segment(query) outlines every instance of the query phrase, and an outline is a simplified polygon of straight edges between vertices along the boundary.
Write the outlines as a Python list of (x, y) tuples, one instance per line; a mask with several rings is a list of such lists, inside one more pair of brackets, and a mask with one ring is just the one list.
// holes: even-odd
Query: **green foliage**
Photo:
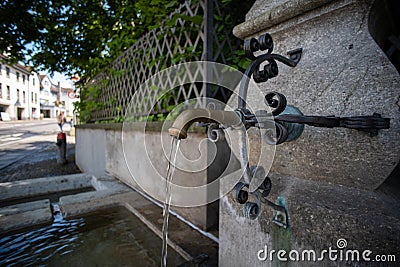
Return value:
[(83, 0), (50, 1), (44, 0), (31, 1), (19, 0), (8, 0), (0, 3), (0, 16), (2, 21), (0, 25), (0, 51), (7, 51), (14, 62), (21, 61), (28, 65), (36, 66), (39, 70), (46, 70), (62, 72), (70, 74), (77, 72), (82, 76), (92, 77), (107, 66), (118, 56), (133, 44), (139, 38), (150, 29), (158, 27), (160, 21), (164, 20), (167, 15), (179, 5), (179, 1), (157, 0), (146, 1), (142, 0), (137, 1), (115, 0), (97, 0), (93, 1)]
[[(95, 112), (105, 108), (106, 104), (99, 101), (103, 88), (107, 87), (109, 80), (105, 78), (94, 85), (83, 85), (98, 74), (107, 70), (107, 77), (118, 76), (126, 76), (125, 70), (110, 70), (109, 65), (140, 38), (151, 30), (161, 27), (176, 27), (178, 19), (188, 22), (183, 26), (177, 27), (175, 32), (170, 32), (166, 35), (161, 35), (157, 38), (172, 38), (180, 32), (190, 30), (194, 36), (198, 35), (203, 19), (203, 15), (190, 16), (182, 14), (170, 15), (184, 0), (139, 0), (135, 1), (117, 0), (73, 0), (57, 1), (39, 0), (35, 1), (13, 0), (7, 0), (0, 3), (0, 15), (2, 22), (0, 26), (0, 50), (9, 52), (11, 60), (23, 62), (27, 65), (34, 65), (40, 70), (56, 71), (71, 74), (78, 72), (82, 79), (80, 87), (81, 102), (74, 108), (79, 112), (81, 121), (86, 122), (91, 121), (91, 115)], [(241, 46), (242, 41), (238, 39), (231, 34), (233, 26), (238, 24), (244, 20), (244, 16), (254, 1), (243, 1), (221, 0), (218, 5), (223, 15), (219, 15), (215, 9), (214, 20), (216, 35), (220, 43), (229, 38), (233, 46), (226, 46), (222, 49), (222, 53), (229, 65), (242, 71), (250, 63), (244, 56)], [(181, 38), (181, 43), (173, 41), (171, 49), (175, 54), (171, 57), (162, 54), (157, 58), (150, 58), (153, 47), (137, 52), (149, 55), (150, 67), (158, 66), (165, 68), (175, 64), (199, 59), (203, 52), (201, 46), (195, 47), (185, 47), (185, 38)], [(164, 100), (160, 100), (162, 108), (168, 111), (173, 109), (174, 105), (166, 95)], [(109, 100), (113, 107), (123, 108), (115, 96)], [(165, 113), (160, 115), (150, 115), (150, 120), (156, 120), (165, 119)], [(124, 121), (123, 117), (117, 117), (113, 121)], [(216, 52), (220, 47), (213, 47)], [(223, 62), (219, 58), (216, 62)], [(190, 3), (194, 3), (198, 0), (194, 0)]]
[[(242, 40), (235, 37), (232, 33), (233, 27), (239, 24), (245, 20), (245, 15), (252, 5), (253, 5), (254, 1), (244, 1), (222, 0), (219, 9), (223, 15), (214, 14), (214, 24), (217, 25), (216, 34), (215, 38), (217, 38), (220, 44), (229, 38), (231, 46), (226, 45), (223, 47), (221, 53), (224, 57), (228, 65), (243, 72), (251, 61), (245, 57), (244, 52), (242, 45)], [(214, 46), (214, 51), (220, 48), (215, 46)], [(217, 62), (222, 62), (222, 59), (217, 59)]]
[(38, 21), (33, 13), (48, 10), (49, 10), (49, 3), (44, 0), (32, 1), (34, 2), (21, 0), (19, 1), (0, 1), (0, 16), (1, 20), (0, 27), (0, 48), (1, 52), (8, 52), (10, 59), (14, 62), (23, 59), (25, 54), (30, 50), (24, 47), (33, 41), (40, 40), (41, 32), (45, 31), (45, 27), (39, 19)]

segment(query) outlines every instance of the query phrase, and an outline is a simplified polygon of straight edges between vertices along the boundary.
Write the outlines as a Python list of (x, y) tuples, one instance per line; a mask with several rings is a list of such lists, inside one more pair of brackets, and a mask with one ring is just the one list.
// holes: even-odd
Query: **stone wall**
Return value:
[[(90, 128), (85, 130), (76, 130), (76, 146), (75, 151), (76, 163), (80, 170), (84, 172), (90, 173), (98, 177), (104, 176), (106, 172), (105, 165), (106, 167), (106, 133), (103, 129)], [(79, 126), (76, 127), (79, 129)]]
[[(272, 223), (274, 211), (263, 204), (261, 216), (253, 222), (243, 217), (241, 207), (226, 196), (220, 202), (220, 253), (219, 258), (221, 266), (269, 266), (273, 265), (310, 266), (310, 262), (259, 261), (256, 254), (267, 246), (268, 250), (312, 249), (319, 251), (331, 247), (336, 248), (337, 239), (347, 239), (347, 249), (370, 250), (375, 254), (397, 254), (400, 248), (400, 205), (399, 198), (387, 195), (376, 189), (390, 177), (400, 158), (400, 101), (400, 77), (396, 69), (369, 33), (368, 23), (373, 1), (308, 1), (290, 0), (286, 1), (258, 0), (248, 14), (245, 22), (234, 29), (234, 34), (243, 39), (255, 37), (267, 32), (274, 38), (274, 52), (285, 55), (287, 51), (301, 47), (303, 51), (302, 59), (295, 68), (279, 65), (279, 76), (259, 85), (264, 94), (274, 90), (287, 96), (288, 104), (296, 106), (306, 115), (321, 115), (351, 116), (370, 115), (376, 112), (392, 120), (390, 130), (381, 130), (377, 136), (371, 137), (366, 133), (348, 129), (306, 127), (301, 137), (295, 141), (277, 146), (274, 160), (271, 170), (272, 192), (269, 198), (273, 201), (284, 200), (289, 213), (290, 227), (286, 230)], [(248, 104), (256, 109), (265, 109), (265, 105), (255, 92), (248, 91)], [(344, 262), (330, 261), (325, 257), (325, 265), (344, 265)], [(318, 267), (323, 263), (311, 263)], [(399, 193), (398, 187), (394, 195)]]
[[(166, 132), (161, 131), (162, 124), (156, 123), (148, 123), (147, 127), (153, 128), (149, 131), (143, 132), (143, 123), (133, 123), (130, 130), (123, 129), (123, 124), (90, 124), (77, 126), (76, 133), (76, 161), (81, 171), (91, 173), (98, 177), (106, 175), (114, 177), (138, 191), (145, 193), (161, 203), (165, 198), (165, 182), (162, 182), (167, 172), (168, 161), (165, 149), (160, 141), (160, 137), (168, 141), (172, 140)], [(177, 213), (204, 230), (215, 230), (218, 226), (218, 201), (206, 205), (197, 207), (172, 207)], [(196, 173), (189, 171), (177, 169), (173, 178), (174, 183), (185, 186), (206, 185), (210, 175), (205, 167), (204, 169)], [(182, 141), (180, 147), (183, 154), (187, 157), (193, 159), (198, 158), (201, 162), (200, 154), (207, 155), (207, 146), (198, 146), (207, 135), (199, 133), (190, 133), (191, 138)], [(158, 177), (162, 177), (161, 182), (154, 182)], [(129, 143), (123, 143), (123, 139), (129, 139)], [(143, 183), (139, 187), (137, 178)], [(172, 204), (176, 196), (172, 194)], [(217, 162), (213, 165), (222, 165)]]

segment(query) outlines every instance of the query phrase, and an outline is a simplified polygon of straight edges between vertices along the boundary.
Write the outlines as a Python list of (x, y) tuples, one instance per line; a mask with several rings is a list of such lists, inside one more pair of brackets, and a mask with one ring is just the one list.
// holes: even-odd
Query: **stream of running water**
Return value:
[(180, 139), (172, 138), (170, 155), (169, 155), (166, 179), (166, 186), (165, 184), (166, 195), (163, 210), (163, 224), (162, 233), (163, 239), (162, 246), (162, 250), (161, 267), (167, 267), (167, 258), (168, 250), (167, 252), (168, 242), (168, 225), (169, 215), (171, 200), (171, 196), (172, 180), (175, 169), (175, 165), (177, 154), (179, 150)]

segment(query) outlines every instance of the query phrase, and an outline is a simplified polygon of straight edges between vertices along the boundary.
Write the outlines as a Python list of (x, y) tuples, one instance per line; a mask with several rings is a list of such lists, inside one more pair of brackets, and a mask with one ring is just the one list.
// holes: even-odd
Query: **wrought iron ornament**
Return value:
[[(270, 107), (271, 111), (270, 113), (264, 110), (258, 111), (254, 114), (246, 108), (247, 91), (251, 76), (256, 83), (266, 82), (269, 79), (276, 77), (279, 73), (277, 61), (282, 63), (291, 67), (295, 67), (301, 59), (302, 53), (302, 48), (293, 50), (288, 53), (289, 58), (276, 54), (272, 53), (274, 47), (272, 37), (268, 34), (264, 34), (257, 39), (253, 38), (245, 41), (244, 46), (245, 54), (252, 62), (245, 71), (245, 76), (241, 81), (239, 92), (237, 113), (240, 117), (246, 128), (255, 127), (266, 129), (266, 133), (263, 140), (270, 144), (280, 144), (294, 140), (302, 134), (305, 125), (330, 128), (339, 127), (354, 129), (370, 133), (371, 138), (378, 134), (378, 130), (390, 128), (390, 118), (382, 118), (380, 114), (375, 113), (371, 116), (339, 117), (333, 116), (304, 116), (299, 109), (293, 106), (287, 104), (286, 98), (283, 94), (276, 92), (271, 92), (266, 94), (264, 100), (266, 105)], [(243, 182), (239, 182), (233, 189), (233, 199), (238, 203), (243, 205), (243, 213), (245, 217), (253, 220), (257, 218), (261, 211), (261, 203), (268, 205), (276, 211), (272, 221), (280, 226), (285, 228), (289, 227), (288, 213), (285, 207), (280, 205), (275, 204), (266, 198), (271, 191), (272, 183), (269, 177), (265, 176), (264, 181), (257, 190), (250, 192), (249, 185)], [(251, 177), (257, 176), (253, 170), (262, 168), (261, 166), (253, 167), (245, 166)], [(266, 53), (256, 56), (254, 53), (260, 51), (266, 51)], [(251, 195), (253, 196), (253, 201), (248, 200)], [(244, 161), (249, 162), (246, 157)], [(261, 69), (261, 64), (265, 64)]]
[[(296, 108), (287, 104), (286, 98), (283, 94), (276, 92), (270, 92), (265, 95), (265, 104), (271, 108), (276, 126), (276, 141), (267, 138), (266, 141), (270, 143), (280, 144), (286, 141), (290, 141), (295, 139), (301, 134), (302, 130), (300, 132), (301, 125), (308, 125), (316, 127), (324, 127), (328, 128), (339, 127), (354, 129), (370, 133), (371, 137), (378, 135), (378, 129), (390, 129), (390, 118), (382, 118), (380, 114), (374, 113), (370, 116), (339, 117), (333, 116), (305, 116)], [(245, 41), (244, 45), (245, 55), (253, 61), (246, 70), (245, 75), (248, 79), (243, 79), (240, 86), (238, 104), (238, 110), (245, 116), (248, 127), (255, 126), (265, 128), (265, 123), (263, 114), (251, 114), (246, 108), (246, 102), (249, 80), (252, 76), (256, 83), (265, 82), (279, 74), (277, 61), (294, 68), (301, 59), (302, 51), (302, 47), (288, 52), (289, 58), (276, 54), (272, 53), (274, 47), (272, 37), (268, 33), (260, 36), (258, 39), (252, 38)], [(258, 51), (266, 51), (266, 53), (258, 56), (253, 54)], [(289, 135), (292, 131), (296, 131), (297, 137)], [(266, 63), (262, 69), (259, 68), (262, 63)]]

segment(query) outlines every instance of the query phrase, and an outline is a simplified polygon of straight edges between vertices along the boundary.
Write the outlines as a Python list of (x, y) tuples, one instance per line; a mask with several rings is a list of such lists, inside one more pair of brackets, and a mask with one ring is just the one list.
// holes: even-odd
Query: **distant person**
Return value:
[(61, 111), (59, 115), (57, 117), (58, 124), (60, 128), (60, 131), (63, 132), (63, 131), (62, 127), (65, 122), (66, 122), (66, 118), (64, 116), (64, 112)]

